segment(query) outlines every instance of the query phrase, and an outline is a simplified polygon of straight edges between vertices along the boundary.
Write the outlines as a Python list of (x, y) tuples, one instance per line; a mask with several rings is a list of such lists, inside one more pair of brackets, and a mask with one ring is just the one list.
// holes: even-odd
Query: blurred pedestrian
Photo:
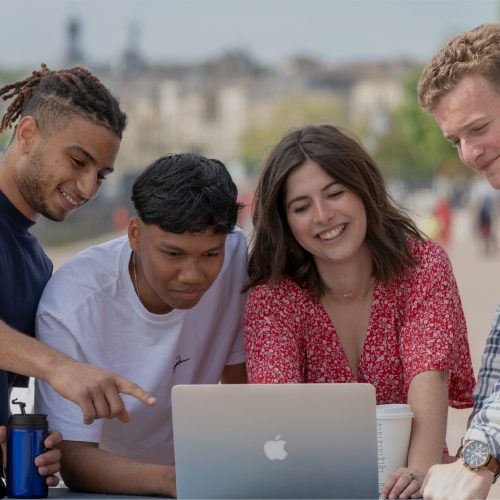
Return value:
[(496, 254), (497, 250), (497, 244), (495, 224), (496, 215), (498, 210), (498, 192), (493, 189), (490, 185), (484, 182), (475, 183), (471, 191), (471, 198), (470, 203), (474, 216), (474, 228), (479, 241), (482, 253), (486, 256), (492, 256)]
[(446, 196), (440, 196), (437, 201), (434, 207), (434, 212), (437, 224), (437, 229), (436, 240), (445, 247), (448, 247), (450, 243), (452, 234), (452, 230), (453, 210)]

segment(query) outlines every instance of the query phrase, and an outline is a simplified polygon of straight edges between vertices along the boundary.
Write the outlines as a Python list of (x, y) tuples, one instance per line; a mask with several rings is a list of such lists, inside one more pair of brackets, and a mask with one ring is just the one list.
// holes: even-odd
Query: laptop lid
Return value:
[(369, 384), (347, 384), (177, 385), (172, 391), (173, 424), (177, 490), (178, 498), (234, 499), (253, 498), (378, 498), (375, 388)]

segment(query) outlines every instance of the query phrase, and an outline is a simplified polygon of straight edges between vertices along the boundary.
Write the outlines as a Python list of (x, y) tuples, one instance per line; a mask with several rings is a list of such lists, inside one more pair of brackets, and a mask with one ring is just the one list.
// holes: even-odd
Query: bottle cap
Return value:
[(8, 422), (8, 427), (18, 429), (48, 429), (48, 424), (47, 415), (43, 414), (16, 414), (10, 416)]

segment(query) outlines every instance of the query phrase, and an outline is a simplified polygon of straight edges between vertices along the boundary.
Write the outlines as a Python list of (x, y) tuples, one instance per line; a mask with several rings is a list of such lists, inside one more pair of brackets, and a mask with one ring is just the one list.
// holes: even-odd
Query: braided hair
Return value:
[(15, 82), (0, 88), (0, 96), (4, 101), (14, 98), (8, 107), (0, 123), (0, 132), (12, 127), (18, 119), (28, 115), (34, 116), (41, 131), (49, 131), (61, 124), (61, 120), (71, 116), (78, 115), (106, 128), (121, 139), (123, 131), (126, 125), (126, 115), (121, 111), (117, 100), (95, 75), (85, 68), (81, 66), (56, 71), (52, 71), (42, 62), (40, 71), (33, 71), (32, 75), (21, 81)]

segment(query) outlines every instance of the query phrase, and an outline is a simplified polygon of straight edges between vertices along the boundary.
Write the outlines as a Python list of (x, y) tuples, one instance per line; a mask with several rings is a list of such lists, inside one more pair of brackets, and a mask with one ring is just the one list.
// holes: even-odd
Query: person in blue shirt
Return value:
[[(424, 69), (418, 84), (418, 96), (421, 107), (432, 114), (444, 135), (456, 148), (461, 161), (484, 177), (494, 189), (500, 189), (500, 23), (480, 26), (449, 41)], [(450, 464), (433, 466), (429, 471), (424, 482), (422, 491), (425, 498), (485, 498), (500, 471), (500, 307), (498, 305), (484, 353), (474, 394), (474, 407), (457, 461)]]
[[(3, 279), (0, 294), (0, 444), (5, 454), (6, 424), (9, 411), (9, 392), (19, 376), (32, 376), (45, 380), (60, 394), (80, 406), (84, 422), (91, 423), (95, 418), (116, 417), (124, 421), (130, 419), (119, 393), (129, 394), (148, 404), (154, 404), (154, 398), (137, 385), (113, 373), (75, 360), (33, 338), (36, 311), (41, 294), (52, 272), (52, 264), (30, 229), (41, 215), (55, 221), (63, 221), (68, 214), (84, 205), (96, 195), (106, 176), (113, 172), (113, 167), (126, 123), (126, 115), (121, 111), (118, 102), (96, 76), (81, 66), (55, 71), (42, 64), (40, 69), (25, 79), (0, 88), (0, 96), (4, 100), (12, 99), (0, 123), (0, 132), (14, 127), (13, 135), (0, 160), (0, 275)], [(60, 451), (53, 448), (61, 442), (61, 436), (53, 431), (45, 442), (48, 451), (35, 459), (40, 473), (47, 476), (47, 483), (54, 486), (58, 480), (54, 475), (59, 469)]]

